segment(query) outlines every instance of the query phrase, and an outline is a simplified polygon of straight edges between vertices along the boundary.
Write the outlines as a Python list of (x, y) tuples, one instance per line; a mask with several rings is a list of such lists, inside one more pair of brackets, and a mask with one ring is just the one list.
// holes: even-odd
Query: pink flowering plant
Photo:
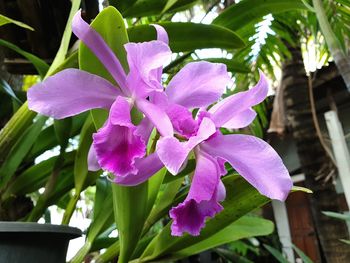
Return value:
[[(105, 189), (111, 193), (103, 195), (104, 202), (89, 230), (86, 243), (71, 262), (81, 262), (98, 236), (112, 224), (113, 213), (119, 234), (99, 262), (118, 256), (120, 263), (135, 260), (142, 262), (150, 261), (165, 257), (181, 258), (224, 243), (218, 236), (231, 232), (232, 240), (238, 239), (233, 229), (253, 209), (260, 207), (271, 199), (284, 201), (292, 188), (292, 181), (280, 157), (269, 144), (252, 135), (224, 133), (222, 128), (232, 131), (247, 127), (257, 115), (253, 107), (264, 101), (268, 92), (268, 82), (262, 70), (256, 85), (248, 90), (223, 98), (226, 88), (233, 83), (225, 64), (200, 61), (188, 63), (166, 82), (162, 70), (173, 57), (166, 28), (156, 24), (146, 27), (155, 36), (153, 40), (141, 42), (128, 42), (128, 36), (122, 17), (116, 9), (109, 7), (102, 11), (90, 25), (83, 20), (79, 11), (73, 16), (72, 31), (81, 42), (79, 50), (79, 68), (69, 68), (62, 70), (30, 88), (27, 94), (29, 110), (59, 120), (88, 113), (80, 135), (80, 144), (75, 162), (75, 183), (77, 194), (71, 200), (65, 214), (64, 223), (69, 223), (69, 219), (88, 176), (104, 174), (110, 183)], [(152, 226), (165, 217), (171, 220), (157, 233), (152, 235)], [(112, 35), (105, 24), (111, 21), (119, 25)], [(203, 246), (204, 241), (213, 243), (209, 246)]]

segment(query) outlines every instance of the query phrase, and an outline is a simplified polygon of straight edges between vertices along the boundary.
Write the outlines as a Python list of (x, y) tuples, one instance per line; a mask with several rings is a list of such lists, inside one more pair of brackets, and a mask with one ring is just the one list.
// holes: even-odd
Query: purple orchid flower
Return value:
[[(60, 119), (75, 115), (91, 109), (100, 108), (109, 110), (109, 116), (104, 126), (93, 135), (93, 144), (90, 149), (88, 158), (89, 170), (97, 170), (101, 168), (114, 174), (116, 183), (128, 185), (136, 185), (146, 180), (163, 167), (157, 155), (153, 153), (145, 158), (147, 142), (154, 125), (162, 136), (171, 137), (173, 133), (172, 125), (166, 113), (156, 105), (147, 99), (153, 93), (160, 93), (164, 90), (161, 83), (162, 64), (170, 58), (171, 52), (167, 44), (167, 35), (162, 27), (154, 25), (157, 32), (158, 40), (140, 43), (129, 43), (124, 45), (127, 53), (127, 59), (130, 73), (126, 74), (119, 61), (113, 52), (100, 35), (81, 18), (80, 11), (75, 16), (72, 23), (72, 29), (74, 33), (96, 56), (100, 60), (116, 82), (117, 86), (98, 76), (81, 70), (73, 69), (66, 69), (32, 87), (28, 92), (28, 104), (30, 109), (44, 115), (50, 116), (56, 119)], [(134, 106), (146, 116), (137, 127), (133, 124), (131, 118), (131, 111)]]
[[(167, 97), (160, 95), (158, 99), (158, 104), (167, 109), (167, 113), (171, 120), (177, 136), (182, 138), (181, 142), (173, 137), (163, 137), (158, 142), (156, 151), (160, 159), (171, 173), (175, 175), (181, 170), (189, 154), (193, 149), (196, 160), (196, 166), (190, 190), (184, 202), (171, 209), (170, 216), (173, 220), (171, 228), (173, 236), (181, 236), (185, 231), (196, 237), (204, 226), (206, 217), (213, 217), (223, 209), (220, 203), (225, 199), (225, 188), (220, 178), (227, 173), (224, 163), (229, 162), (233, 168), (262, 194), (272, 199), (285, 200), (292, 186), (292, 182), (288, 172), (281, 159), (269, 144), (253, 136), (237, 134), (224, 135), (220, 132), (219, 127), (234, 128), (243, 128), (250, 124), (257, 114), (251, 107), (263, 101), (267, 95), (268, 84), (264, 75), (260, 73), (260, 80), (256, 86), (247, 91), (238, 93), (221, 101), (207, 111), (206, 108), (220, 98), (225, 87), (229, 83), (230, 79), (223, 65), (203, 62), (187, 64), (170, 82), (166, 91)], [(200, 108), (197, 120), (192, 118), (192, 114), (188, 109)]]

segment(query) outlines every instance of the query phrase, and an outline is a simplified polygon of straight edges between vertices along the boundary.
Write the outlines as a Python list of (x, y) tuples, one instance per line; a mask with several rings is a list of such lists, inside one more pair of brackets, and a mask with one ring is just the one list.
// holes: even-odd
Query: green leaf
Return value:
[(349, 221), (350, 221), (350, 214), (343, 214), (335, 212), (327, 211), (322, 211), (323, 214), (330, 217), (342, 220)]
[(16, 95), (11, 87), (4, 79), (0, 79), (0, 85), (2, 89), (3, 89), (5, 93), (9, 95), (10, 97), (21, 105), (22, 103), (18, 97)]
[(179, 189), (181, 186), (184, 179), (185, 178), (181, 177), (175, 180), (168, 183), (164, 185), (164, 187), (158, 197), (151, 212), (148, 217), (144, 225), (143, 234), (147, 233), (150, 228), (159, 220), (165, 215), (167, 214), (177, 194)]
[(350, 240), (342, 239), (340, 239), (340, 241), (348, 245), (350, 245)]
[[(239, 254), (229, 249), (221, 248), (217, 248), (213, 250), (218, 254), (224, 259), (225, 259), (229, 262), (247, 263), (254, 263), (254, 262)], [(235, 241), (238, 242), (240, 241)]]
[(3, 186), (7, 183), (16, 171), (26, 155), (30, 150), (33, 144), (36, 140), (39, 135), (41, 130), (44, 125), (47, 118), (43, 116), (39, 116), (37, 120), (33, 123), (19, 139), (16, 143), (12, 148), (8, 156), (5, 160), (3, 164), (0, 169), (0, 185)]
[[(130, 7), (123, 12), (122, 13), (124, 17), (142, 17), (147, 16), (160, 15), (165, 8), (168, 2), (168, 0), (138, 0), (135, 4)], [(176, 12), (187, 9), (187, 8), (192, 7), (197, 0), (178, 0), (168, 9), (165, 11), (170, 12)]]
[(227, 70), (234, 73), (250, 73), (251, 71), (251, 69), (244, 63), (240, 61), (237, 61), (233, 59), (219, 58), (210, 58), (204, 60), (207, 61), (214, 63), (222, 63), (226, 65), (227, 66)]
[(160, 187), (162, 184), (164, 178), (167, 171), (166, 168), (163, 168), (151, 177), (148, 181), (148, 193), (147, 210), (146, 214), (148, 215), (151, 211), (153, 207), (157, 197)]
[(307, 9), (301, 0), (243, 0), (238, 3), (233, 5), (232, 5), (223, 12), (216, 18), (214, 19), (213, 24), (219, 25), (223, 26), (232, 30), (236, 30), (250, 23), (254, 22), (265, 15), (284, 12), (297, 9), (305, 10)]
[(118, 9), (117, 10), (123, 14), (125, 11), (126, 10), (134, 5), (137, 0), (109, 0), (109, 4), (114, 7)]
[(55, 134), (60, 145), (62, 149), (67, 147), (71, 132), (72, 124), (72, 118), (66, 118), (64, 119), (58, 120), (54, 120), (54, 124)]
[[(33, 162), (35, 158), (46, 151), (51, 149), (59, 144), (59, 143), (55, 135), (55, 131), (53, 125), (51, 125), (44, 129), (40, 134), (37, 140), (34, 144), (32, 148), (25, 158), (25, 162), (28, 163)], [(83, 113), (72, 117), (72, 126), (70, 136), (71, 137), (78, 135), (85, 121), (86, 117), (89, 114), (85, 113)]]
[(187, 234), (181, 237), (175, 237), (171, 236), (170, 223), (155, 237), (146, 249), (141, 258), (142, 261), (147, 261), (167, 255), (167, 254), (176, 252), (196, 244), (212, 236), (238, 219), (252, 210), (262, 206), (269, 201), (269, 199), (259, 194), (256, 189), (239, 176), (228, 176), (223, 179), (227, 192), (226, 200), (222, 203), (224, 210), (211, 219), (206, 222), (206, 226), (202, 230), (200, 236), (194, 237)]
[(69, 15), (64, 32), (62, 37), (60, 46), (52, 63), (46, 75), (47, 76), (49, 76), (65, 61), (72, 33), (72, 21), (74, 16), (77, 12), (78, 11), (80, 6), (81, 0), (71, 0), (72, 4)]
[(289, 263), (289, 262), (280, 251), (275, 248), (272, 247), (266, 244), (263, 244), (263, 245), (271, 254), (272, 255), (279, 261), (277, 262), (284, 263)]
[(74, 172), (74, 178), (76, 190), (78, 192), (80, 192), (85, 184), (86, 180), (87, 180), (88, 170), (88, 165), (87, 161), (88, 157), (88, 153), (92, 143), (92, 134), (97, 131), (96, 130), (90, 116), (88, 116), (82, 128), (80, 135), (80, 140), (75, 161)]
[(33, 31), (34, 31), (34, 29), (28, 25), (24, 23), (10, 18), (0, 14), (0, 26), (4, 26), (3, 25), (11, 23), (23, 28)]
[(210, 237), (196, 244), (171, 254), (171, 260), (184, 258), (201, 252), (215, 247), (235, 241), (240, 239), (259, 236), (263, 236), (268, 235), (272, 233), (274, 229), (274, 225), (271, 221), (257, 217), (247, 216), (243, 216), (243, 217), (234, 222), (230, 225), (224, 228), (216, 233)]
[[(212, 25), (201, 24), (186, 22), (188, 23), (172, 22), (162, 22), (158, 24), (163, 26), (169, 35), (169, 45), (173, 52), (180, 52), (191, 51), (196, 49), (211, 48), (235, 49), (244, 47), (244, 42), (236, 33), (223, 27)], [(139, 42), (148, 41), (156, 39), (156, 32), (153, 26), (149, 25), (141, 25), (128, 28), (128, 33), (130, 41), (135, 42)]]
[[(44, 186), (46, 182), (52, 171), (52, 168), (59, 156), (55, 156), (48, 159), (30, 167), (24, 171), (13, 180), (7, 188), (5, 192), (2, 196), (2, 200), (5, 200), (15, 195), (24, 195), (36, 191), (40, 188)], [(64, 167), (72, 167), (74, 160), (76, 151), (65, 153), (64, 163)]]
[(78, 53), (78, 51), (75, 51), (70, 55), (63, 61), (61, 65), (60, 65), (55, 69), (52, 71), (51, 75), (53, 75), (65, 69), (70, 68), (79, 68)]
[(87, 164), (89, 150), (92, 143), (92, 135), (96, 130), (90, 115), (89, 114), (81, 130), (80, 137), (79, 145), (76, 156), (74, 166), (74, 173), (75, 193), (71, 198), (66, 209), (62, 220), (62, 224), (69, 224), (70, 219), (75, 209), (76, 204), (79, 199), (80, 194), (87, 182), (92, 180), (98, 176), (98, 173), (88, 172), (88, 162)]
[(295, 192), (300, 191), (306, 193), (312, 194), (313, 193), (312, 190), (309, 189), (304, 187), (297, 186), (293, 186), (291, 192)]
[(293, 244), (292, 245), (293, 249), (294, 249), (300, 258), (302, 259), (303, 263), (313, 263), (313, 261), (307, 256), (306, 255), (304, 252)]
[(120, 253), (118, 263), (124, 263), (128, 262), (134, 251), (141, 235), (144, 223), (146, 219), (147, 211), (148, 181), (143, 183), (136, 186), (130, 187), (121, 186), (116, 184), (112, 184), (114, 209), (116, 222), (118, 227), (120, 244)]
[(0, 39), (0, 45), (11, 49), (23, 56), (31, 62), (34, 66), (38, 72), (41, 77), (43, 78), (46, 74), (49, 68), (49, 65), (44, 61), (38, 57), (30, 53), (23, 50), (17, 46), (13, 44), (2, 39)]
[(188, 175), (194, 171), (195, 169), (196, 164), (194, 159), (189, 159), (185, 168), (179, 173), (175, 176), (173, 175), (169, 172), (167, 172), (163, 181), (163, 183), (169, 183), (187, 175)]
[[(119, 12), (115, 8), (110, 6), (101, 11), (96, 17), (91, 24), (91, 25), (102, 37), (109, 46), (114, 52), (118, 58), (124, 69), (128, 69), (128, 66), (126, 58), (126, 53), (124, 48), (124, 44), (128, 43), (128, 38), (125, 27), (123, 19)], [(100, 76), (108, 80), (113, 83), (115, 83), (115, 81), (110, 74), (103, 65), (93, 53), (81, 42), (79, 49), (79, 64), (81, 69)]]
[(307, 7), (309, 11), (314, 12), (315, 12), (315, 9), (305, 0), (301, 0), (303, 4)]
[(100, 178), (97, 182), (96, 187), (95, 202), (97, 210), (94, 212), (94, 216), (88, 230), (87, 237), (86, 241), (84, 245), (77, 253), (71, 261), (71, 263), (79, 263), (83, 262), (85, 257), (89, 252), (93, 243), (98, 235), (100, 233), (108, 226), (112, 223), (113, 219), (113, 211), (111, 208), (113, 199), (112, 194), (111, 187), (110, 183), (106, 182), (107, 178)]
[(167, 11), (179, 1), (177, 0), (168, 0), (166, 3), (166, 4), (163, 9), (161, 13), (165, 13)]

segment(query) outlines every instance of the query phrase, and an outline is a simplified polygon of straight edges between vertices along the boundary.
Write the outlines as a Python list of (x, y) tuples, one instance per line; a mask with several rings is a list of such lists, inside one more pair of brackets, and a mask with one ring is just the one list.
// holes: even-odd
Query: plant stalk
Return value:
[(313, 4), (320, 27), (330, 52), (339, 71), (344, 81), (349, 92), (350, 92), (350, 59), (345, 54), (337, 37), (332, 29), (327, 17), (323, 4), (322, 0), (313, 0)]
[(75, 193), (71, 198), (67, 206), (64, 214), (63, 217), (61, 224), (64, 225), (68, 225), (73, 214), (75, 210), (77, 202), (79, 201), (80, 197), (81, 190), (76, 189)]

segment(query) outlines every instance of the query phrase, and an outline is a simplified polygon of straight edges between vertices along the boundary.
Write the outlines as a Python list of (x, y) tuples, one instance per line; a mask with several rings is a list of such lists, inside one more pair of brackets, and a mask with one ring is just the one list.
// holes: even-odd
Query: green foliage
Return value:
[(45, 124), (46, 118), (41, 115), (26, 131), (19, 139), (13, 147), (11, 151), (6, 159), (0, 169), (0, 187), (4, 187), (11, 178), (27, 154), (30, 150), (33, 143), (37, 138), (44, 124)]
[(92, 245), (99, 234), (112, 224), (113, 220), (113, 209), (111, 209), (113, 202), (111, 185), (106, 178), (99, 178), (96, 183), (96, 190), (94, 206), (94, 212), (93, 219), (89, 227), (85, 244), (78, 252), (75, 257), (71, 261), (71, 263), (79, 263), (83, 261), (85, 256), (87, 255)]
[(120, 11), (122, 12), (123, 16), (127, 18), (130, 17), (143, 17), (148, 16), (159, 15), (164, 12), (175, 12), (179, 11), (184, 10), (192, 6), (198, 0), (179, 0), (175, 1), (171, 0), (172, 1), (166, 0), (151, 0), (127, 1), (123, 0), (123, 1), (112, 0), (109, 4), (116, 6), (118, 9), (119, 5), (121, 7)]
[(34, 31), (34, 29), (28, 25), (24, 23), (10, 18), (0, 14), (0, 26), (2, 26), (8, 24), (14, 24), (18, 26), (29, 30)]
[(267, 198), (261, 195), (251, 186), (239, 176), (230, 176), (223, 179), (223, 181), (227, 190), (227, 196), (223, 204), (224, 210), (214, 218), (207, 221), (206, 226), (202, 231), (200, 236), (196, 237), (193, 237), (187, 234), (181, 237), (173, 237), (170, 233), (170, 223), (166, 226), (163, 229), (151, 242), (145, 250), (141, 257), (141, 261), (149, 261), (157, 258), (166, 256), (168, 254), (173, 253), (194, 245), (212, 236), (222, 229), (234, 222), (247, 213), (259, 207), (268, 202)]
[(268, 235), (272, 233), (274, 229), (274, 224), (270, 221), (258, 217), (244, 216), (239, 219), (228, 226), (220, 230), (216, 233), (208, 238), (198, 243), (171, 254), (172, 259), (180, 258), (184, 258), (221, 245), (245, 238), (252, 237), (263, 236)]
[(52, 75), (59, 66), (65, 61), (68, 50), (71, 37), (72, 33), (72, 29), (71, 26), (73, 18), (76, 13), (79, 9), (81, 1), (82, 0), (71, 0), (72, 4), (67, 23), (62, 37), (60, 46), (52, 63), (47, 73), (47, 77), (48, 76)]
[(264, 246), (271, 254), (272, 255), (279, 261), (277, 262), (284, 263), (289, 263), (289, 262), (280, 251), (275, 248), (270, 246), (266, 244), (264, 244)]
[[(182, 52), (205, 48), (212, 48), (235, 49), (244, 47), (244, 42), (236, 33), (223, 27), (214, 25), (210, 25), (191, 23), (160, 22), (158, 24), (164, 27), (169, 36), (169, 45), (173, 52)], [(128, 28), (128, 34), (131, 42), (138, 42), (149, 41), (156, 38), (156, 32), (153, 26), (147, 25), (141, 25), (139, 26), (135, 26)]]
[(305, 253), (293, 244), (292, 245), (292, 246), (295, 251), (302, 260), (305, 263), (313, 263), (313, 262), (309, 257), (305, 255)]
[(0, 86), (4, 92), (8, 95), (16, 102), (20, 105), (22, 104), (21, 100), (17, 97), (15, 93), (11, 87), (5, 80), (1, 79), (0, 80)]
[(344, 214), (328, 211), (323, 211), (322, 213), (327, 216), (338, 219), (348, 221), (350, 221), (350, 215), (346, 214)]
[(0, 45), (8, 48), (11, 49), (16, 52), (23, 56), (31, 62), (34, 66), (38, 72), (41, 77), (43, 78), (46, 74), (49, 68), (49, 66), (46, 62), (34, 55), (21, 49), (15, 45), (9, 42), (2, 39), (0, 39)]
[[(344, 214), (328, 211), (322, 211), (323, 214), (330, 217), (337, 219), (346, 221), (350, 221), (350, 215), (348, 214)], [(342, 239), (340, 239), (340, 241), (346, 244), (350, 245), (350, 240)]]
[(212, 23), (223, 26), (228, 28), (232, 30), (236, 30), (252, 22), (257, 22), (261, 18), (266, 15), (272, 13), (277, 13), (284, 12), (297, 9), (306, 9), (305, 5), (301, 1), (297, 0), (242, 0), (237, 4), (233, 5), (220, 14)]
[[(128, 42), (128, 38), (124, 24), (123, 18), (120, 14), (116, 9), (112, 7), (108, 7), (101, 12), (93, 21), (91, 25), (102, 37), (105, 41), (111, 48), (114, 52), (123, 66), (123, 67), (127, 69), (126, 53), (123, 45)], [(82, 42), (79, 48), (79, 65), (81, 69), (100, 76), (104, 78), (109, 80), (110, 82), (115, 83), (114, 79), (112, 77), (99, 60)]]

